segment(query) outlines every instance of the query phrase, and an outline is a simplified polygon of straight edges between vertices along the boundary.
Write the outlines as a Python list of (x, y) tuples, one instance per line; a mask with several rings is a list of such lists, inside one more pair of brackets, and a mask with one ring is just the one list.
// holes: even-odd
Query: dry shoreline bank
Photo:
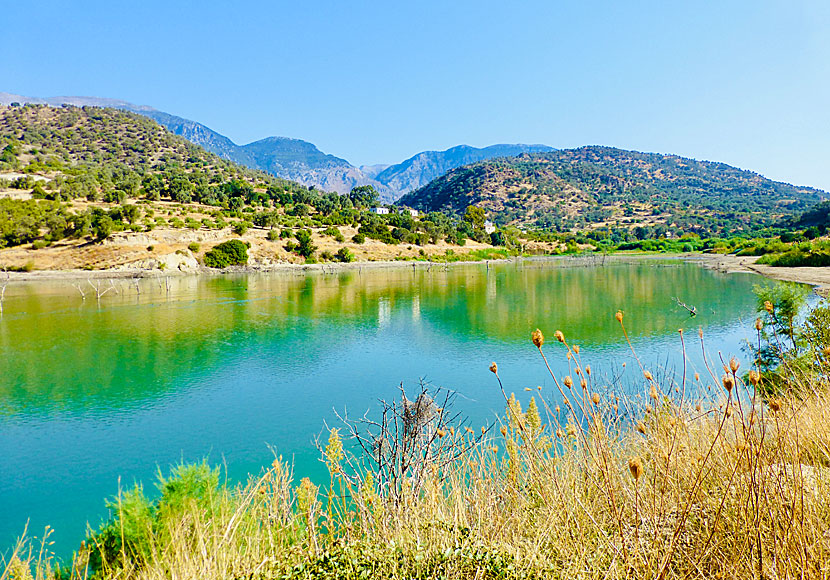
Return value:
[(813, 286), (816, 293), (823, 297), (830, 295), (830, 267), (775, 267), (756, 263), (758, 257), (752, 256), (719, 255), (715, 254), (704, 254), (687, 258), (688, 261), (699, 262), (703, 267), (726, 273), (754, 273), (770, 279), (808, 284)]
[(29, 272), (6, 272), (7, 279), (11, 282), (53, 281), (68, 280), (152, 278), (171, 276), (213, 276), (231, 274), (254, 274), (312, 272), (329, 273), (368, 269), (400, 269), (405, 268), (429, 270), (433, 268), (446, 268), (457, 265), (519, 263), (559, 263), (563, 266), (581, 265), (585, 266), (649, 260), (667, 260), (676, 259), (699, 264), (703, 267), (725, 273), (754, 273), (770, 279), (808, 284), (814, 286), (817, 293), (826, 298), (830, 293), (830, 268), (801, 267), (797, 268), (781, 268), (756, 264), (757, 257), (745, 256), (702, 254), (687, 255), (618, 254), (614, 255), (560, 256), (547, 256), (475, 261), (439, 262), (422, 260), (364, 261), (345, 263), (296, 264), (284, 263), (256, 266), (234, 267), (223, 270), (216, 270), (204, 267), (188, 271), (132, 268), (122, 268), (102, 270), (37, 270)]

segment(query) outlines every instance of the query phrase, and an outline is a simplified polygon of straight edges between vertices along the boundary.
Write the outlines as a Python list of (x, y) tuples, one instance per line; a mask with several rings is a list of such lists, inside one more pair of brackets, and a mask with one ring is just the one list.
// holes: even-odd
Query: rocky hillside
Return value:
[(404, 194), (424, 186), (434, 179), (457, 167), (493, 158), (514, 156), (525, 153), (553, 151), (553, 148), (544, 145), (500, 144), (482, 148), (477, 148), (466, 145), (461, 145), (442, 151), (428, 151), (419, 153), (401, 163), (388, 167), (377, 175), (376, 179), (382, 183), (392, 191)]
[(398, 164), (355, 167), (346, 160), (320, 151), (314, 144), (305, 141), (284, 137), (270, 137), (245, 145), (238, 145), (228, 138), (197, 122), (163, 112), (147, 106), (137, 105), (121, 100), (92, 97), (67, 97), (37, 98), (0, 92), (0, 106), (15, 103), (41, 104), (58, 107), (62, 105), (108, 107), (131, 111), (151, 118), (171, 131), (225, 159), (321, 190), (347, 193), (356, 186), (371, 185), (379, 192), (381, 201), (394, 201), (406, 193), (423, 186), (451, 169), (478, 161), (530, 152), (548, 151), (552, 148), (542, 145), (504, 144), (481, 148), (462, 145), (442, 151), (421, 152)]
[(580, 227), (654, 225), (677, 226), (680, 230), (719, 233), (743, 230), (770, 224), (779, 217), (803, 211), (828, 196), (824, 191), (772, 181), (758, 174), (722, 164), (659, 154), (635, 152), (606, 147), (591, 146), (575, 149), (522, 155), (514, 158), (500, 158), (457, 168), (400, 199), (398, 203), (424, 211), (443, 210), (459, 215), (470, 205), (481, 206), (496, 223), (560, 228), (564, 230)]

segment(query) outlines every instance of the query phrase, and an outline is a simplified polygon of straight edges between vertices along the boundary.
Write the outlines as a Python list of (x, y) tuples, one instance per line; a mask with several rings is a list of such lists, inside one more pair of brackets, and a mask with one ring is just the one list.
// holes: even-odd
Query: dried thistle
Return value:
[(564, 335), (561, 330), (557, 330), (554, 335), (556, 339), (557, 340), (561, 343), (564, 343), (565, 341)]
[(635, 483), (639, 481), (643, 474), (643, 467), (642, 460), (638, 457), (629, 460), (628, 465), (632, 476), (635, 480)]
[(572, 388), (573, 382), (572, 378), (569, 375), (564, 377), (563, 381), (564, 385), (568, 388)]
[(498, 367), (496, 362), (492, 362), (489, 368), (490, 371), (495, 374), (498, 374)]
[(592, 398), (593, 403), (597, 406), (600, 402), (600, 395), (597, 393), (593, 393)]
[(538, 329), (534, 330), (531, 336), (533, 344), (538, 348), (542, 347), (544, 343), (544, 337), (540, 329), (536, 328)]
[(732, 357), (729, 362), (729, 366), (731, 371), (734, 373), (736, 373), (740, 366), (740, 364), (735, 357)]
[(618, 310), (615, 315), (616, 320), (620, 323), (622, 323), (623, 319), (623, 312), (620, 310)]
[(768, 313), (772, 314), (774, 310), (773, 304), (768, 300), (764, 302), (764, 308)]
[(728, 375), (724, 375), (722, 378), (723, 385), (724, 387), (727, 391), (731, 391), (734, 386), (734, 378)]

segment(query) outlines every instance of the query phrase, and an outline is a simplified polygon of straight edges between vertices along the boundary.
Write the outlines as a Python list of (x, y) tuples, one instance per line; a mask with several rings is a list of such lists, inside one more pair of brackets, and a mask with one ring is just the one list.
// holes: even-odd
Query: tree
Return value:
[(312, 257), (317, 248), (312, 243), (311, 233), (307, 230), (301, 229), (295, 234), (298, 244), (295, 251), (301, 256), (307, 258)]
[(378, 202), (379, 194), (372, 185), (364, 185), (353, 188), (349, 194), (349, 198), (356, 207), (366, 207), (374, 205)]
[(477, 206), (472, 205), (467, 207), (462, 219), (471, 224), (475, 228), (483, 228), (485, 221), (485, 213), (483, 209)]

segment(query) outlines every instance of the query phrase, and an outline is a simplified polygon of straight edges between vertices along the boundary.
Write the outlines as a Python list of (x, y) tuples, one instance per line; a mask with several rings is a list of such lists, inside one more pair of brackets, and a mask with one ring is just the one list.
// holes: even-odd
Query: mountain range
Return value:
[(108, 107), (131, 111), (151, 118), (172, 132), (228, 160), (315, 188), (347, 194), (354, 186), (371, 185), (379, 192), (382, 201), (393, 202), (408, 192), (422, 187), (452, 169), (468, 164), (499, 157), (508, 157), (526, 153), (554, 151), (552, 147), (544, 145), (500, 144), (482, 148), (461, 145), (442, 151), (424, 151), (394, 165), (354, 166), (345, 159), (324, 153), (313, 144), (303, 140), (284, 137), (269, 137), (244, 145), (238, 145), (227, 137), (200, 123), (149, 107), (115, 99), (95, 97), (65, 96), (38, 98), (0, 92), (0, 104), (41, 104), (58, 107), (62, 105)]

